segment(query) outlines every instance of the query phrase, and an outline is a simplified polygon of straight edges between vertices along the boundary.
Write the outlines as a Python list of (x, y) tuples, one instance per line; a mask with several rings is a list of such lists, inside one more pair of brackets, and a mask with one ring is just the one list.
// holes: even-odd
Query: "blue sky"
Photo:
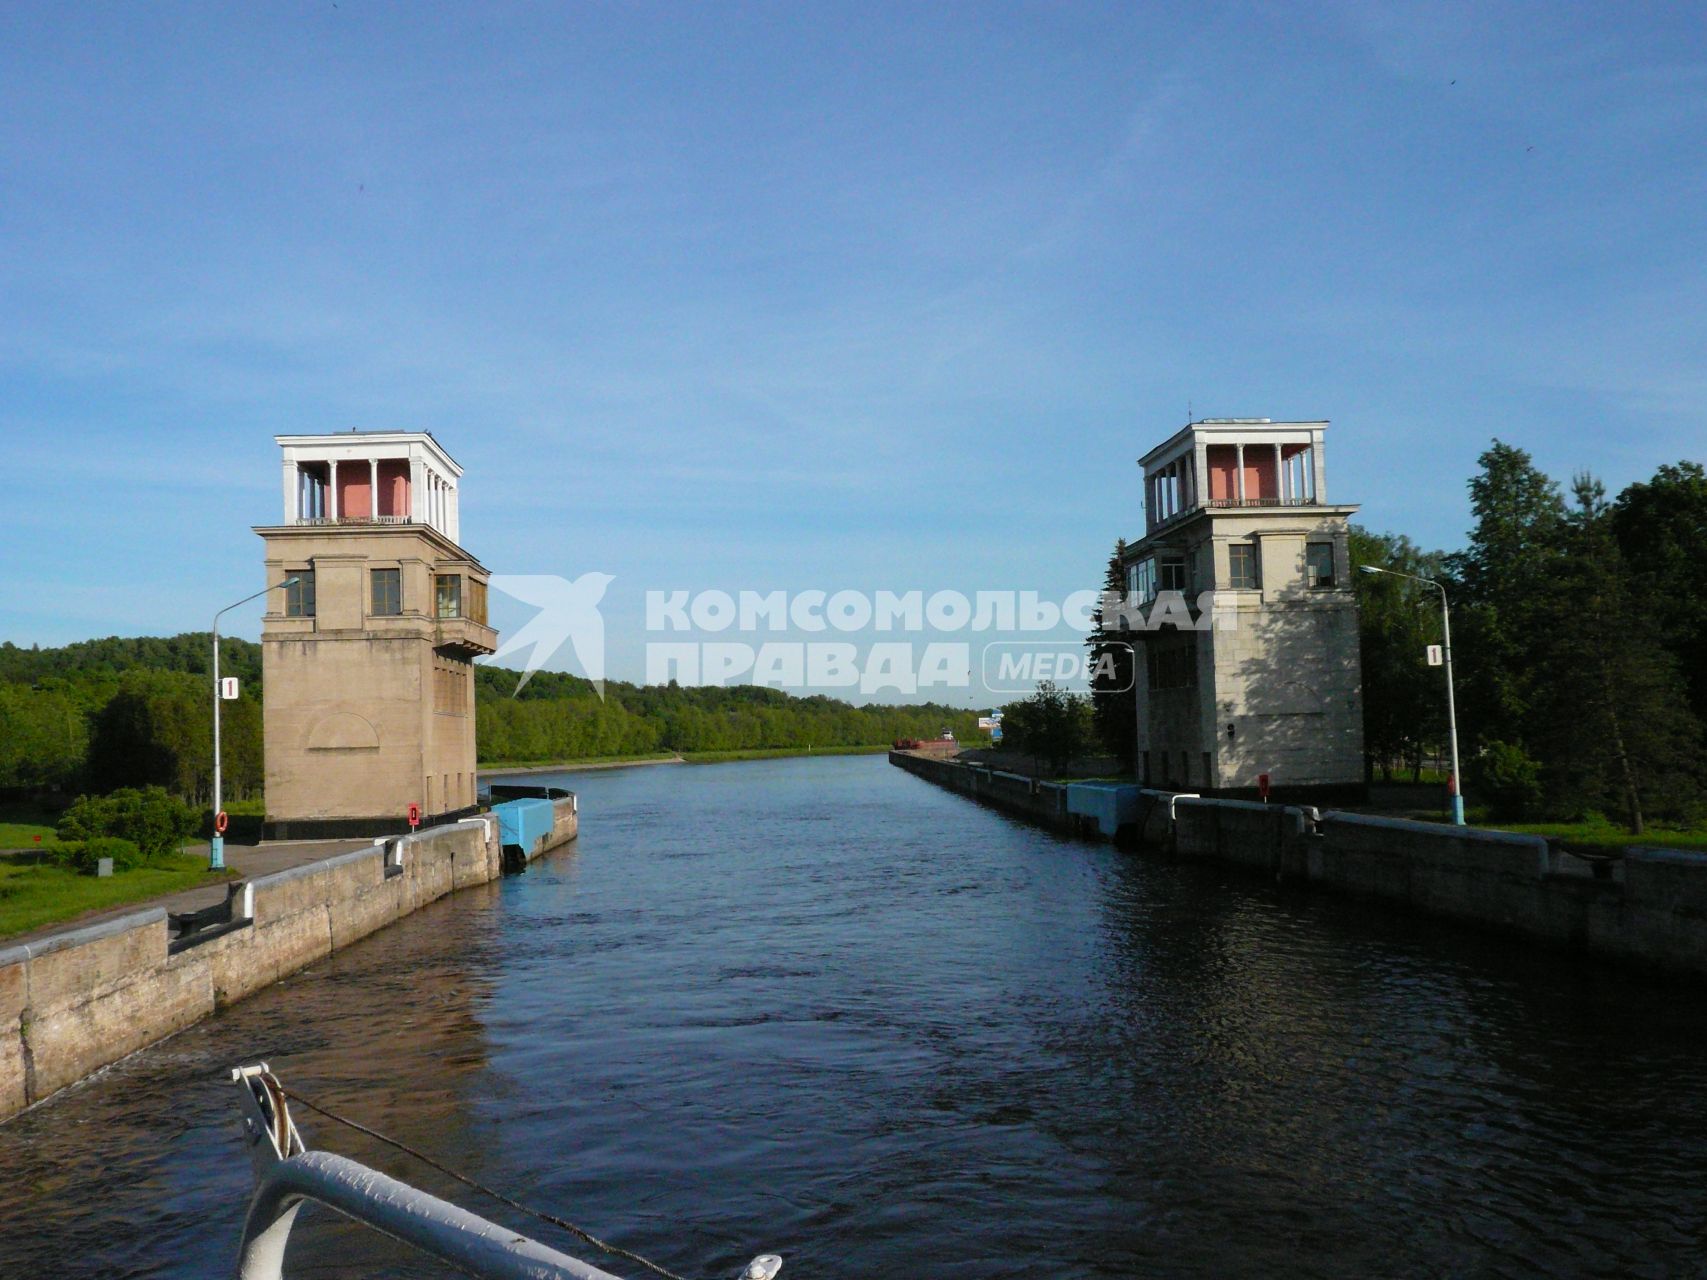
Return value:
[[(1685, 7), (1597, 7), (1140, 5), (390, 6), (331, 0), (294, 6), (9, 5), (0, 11), (0, 434), (10, 482), (0, 533), (0, 638), (22, 643), (205, 629), (211, 609), (261, 585), (257, 525), (279, 516), (274, 432), (430, 428), (464, 466), (463, 541), (496, 572), (611, 573), (612, 674), (635, 677), (645, 589), (1033, 589), (1055, 597), (1096, 582), (1113, 539), (1141, 528), (1136, 457), (1195, 414), (1329, 418), (1328, 487), (1373, 526), (1452, 548), (1467, 528), (1466, 480), (1491, 436), (1522, 444), (1555, 476), (1592, 468), (1613, 489), (1706, 449), (1707, 25)], [(256, 635), (258, 605), (233, 628)]]

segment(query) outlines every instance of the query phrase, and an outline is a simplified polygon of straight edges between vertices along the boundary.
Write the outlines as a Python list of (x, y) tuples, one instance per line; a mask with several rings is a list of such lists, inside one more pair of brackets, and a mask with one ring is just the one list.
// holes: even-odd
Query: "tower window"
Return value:
[(1155, 559), (1148, 558), (1128, 567), (1128, 595), (1133, 603), (1146, 604), (1154, 598), (1156, 592), (1155, 577)]
[(436, 616), (441, 619), (462, 618), (461, 575), (449, 574), (436, 575), (435, 593), (436, 597)]
[(402, 613), (400, 568), (378, 568), (370, 571), (371, 581), (371, 615), (376, 616), (396, 616)]
[(1229, 584), (1230, 588), (1255, 589), (1260, 586), (1258, 571), (1257, 547), (1254, 542), (1229, 543)]
[(1334, 556), (1334, 547), (1332, 543), (1322, 542), (1307, 543), (1306, 584), (1313, 588), (1333, 587), (1335, 583)]
[(1160, 590), (1183, 592), (1189, 590), (1187, 562), (1183, 555), (1168, 555), (1160, 558), (1158, 565), (1158, 585)]
[(315, 617), (315, 570), (311, 567), (288, 571), (298, 580), (285, 588), (285, 617)]
[(1197, 657), (1195, 647), (1190, 645), (1162, 647), (1148, 646), (1147, 662), (1149, 689), (1157, 690), (1192, 688), (1197, 684)]

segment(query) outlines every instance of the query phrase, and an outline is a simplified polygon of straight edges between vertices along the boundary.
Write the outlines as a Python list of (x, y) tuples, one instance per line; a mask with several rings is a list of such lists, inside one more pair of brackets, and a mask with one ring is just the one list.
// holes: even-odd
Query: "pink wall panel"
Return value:
[(404, 459), (379, 462), (380, 492), (379, 516), (407, 516), (409, 512), (409, 465)]
[(1247, 500), (1260, 498), (1274, 499), (1279, 497), (1278, 471), (1272, 446), (1248, 446), (1245, 451), (1245, 493)]
[(338, 513), (342, 518), (366, 518), (372, 515), (371, 500), (372, 496), (368, 468), (360, 463), (340, 464), (338, 471)]
[(1206, 463), (1209, 473), (1209, 496), (1211, 500), (1229, 500), (1237, 497), (1235, 476), (1236, 462), (1236, 452), (1232, 446), (1211, 446), (1206, 449)]

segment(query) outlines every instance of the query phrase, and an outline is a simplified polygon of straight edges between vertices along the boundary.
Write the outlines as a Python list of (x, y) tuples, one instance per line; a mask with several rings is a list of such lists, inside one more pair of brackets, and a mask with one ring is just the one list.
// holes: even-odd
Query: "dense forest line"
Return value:
[[(158, 785), (195, 804), (207, 803), (211, 792), (211, 644), (208, 632), (169, 637), (107, 638), (48, 648), (0, 644), (0, 789), (15, 793), (106, 792), (119, 787)], [(644, 686), (608, 681), (602, 702), (588, 681), (548, 671), (536, 674), (515, 698), (520, 672), (477, 665), (478, 743), (481, 763), (518, 763), (655, 753), (874, 746), (907, 736), (934, 736), (946, 727), (968, 737), (976, 731), (974, 714), (937, 705), (860, 707), (825, 697), (798, 698), (769, 688)], [(221, 720), (226, 799), (258, 797), (263, 784), (260, 647), (248, 640), (221, 638), (221, 674), (240, 677), (242, 697), (224, 705)]]

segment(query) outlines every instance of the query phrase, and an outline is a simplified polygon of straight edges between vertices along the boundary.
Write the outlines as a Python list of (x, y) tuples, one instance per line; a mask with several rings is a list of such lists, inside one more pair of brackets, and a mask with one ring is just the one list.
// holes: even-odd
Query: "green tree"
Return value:
[(1107, 564), (1101, 602), (1093, 615), (1093, 627), (1087, 638), (1091, 676), (1091, 702), (1096, 735), (1106, 751), (1115, 756), (1127, 771), (1134, 769), (1136, 752), (1137, 691), (1135, 681), (1135, 650), (1127, 618), (1121, 616), (1117, 602), (1125, 601), (1124, 565), (1126, 542), (1119, 539)]
[(81, 771), (87, 749), (88, 729), (86, 713), (74, 698), (59, 690), (0, 685), (0, 787), (34, 791), (64, 788), (74, 785)]
[[(117, 689), (94, 716), (87, 765), (88, 785), (101, 792), (123, 787), (159, 786), (192, 803), (205, 804), (212, 799), (212, 689), (209, 675), (131, 668), (120, 677)], [(251, 696), (221, 705), (224, 799), (242, 798), (260, 793), (262, 778), (262, 726), (259, 703)]]
[[(1420, 772), (1425, 747), (1443, 741), (1445, 724), (1445, 690), (1442, 672), (1426, 664), (1426, 646), (1442, 642), (1437, 593), (1422, 585), (1389, 575), (1354, 574), (1353, 583), (1358, 598), (1366, 756), (1372, 773), (1377, 768), (1389, 780), (1396, 764), (1409, 765), (1415, 778)], [(1353, 564), (1366, 564), (1417, 577), (1437, 579), (1442, 575), (1444, 558), (1439, 552), (1424, 552), (1402, 534), (1377, 534), (1354, 524), (1350, 530), (1350, 551)]]
[(1083, 754), (1093, 731), (1091, 712), (1088, 698), (1065, 691), (1051, 681), (1043, 681), (1029, 698), (1003, 708), (1004, 743), (1038, 760), (1052, 773), (1059, 773), (1069, 763)]
[(1678, 665), (1653, 627), (1639, 584), (1627, 569), (1601, 483), (1583, 474), (1572, 485), (1576, 506), (1564, 523), (1563, 554), (1553, 559), (1555, 578), (1547, 609), (1538, 616), (1539, 629), (1534, 651), (1539, 663), (1533, 723), (1551, 808), (1578, 814), (1592, 809), (1621, 812), (1632, 832), (1640, 833), (1651, 817), (1690, 818), (1702, 794), (1701, 724), (1691, 712)]
[(1699, 463), (1686, 461), (1660, 467), (1650, 482), (1630, 484), (1614, 501), (1611, 514), (1613, 530), (1633, 589), (1644, 607), (1646, 619), (1682, 669), (1688, 687), (1690, 705), (1695, 718), (1707, 724), (1707, 572), (1707, 473)]
[(1475, 524), (1466, 550), (1450, 558), (1450, 568), (1458, 579), (1455, 657), (1463, 719), (1473, 741), (1499, 740), (1523, 744), (1541, 678), (1536, 651), (1543, 623), (1558, 592), (1559, 562), (1566, 508), (1557, 484), (1535, 467), (1528, 452), (1497, 440), (1479, 457), (1480, 472), (1468, 482)]

